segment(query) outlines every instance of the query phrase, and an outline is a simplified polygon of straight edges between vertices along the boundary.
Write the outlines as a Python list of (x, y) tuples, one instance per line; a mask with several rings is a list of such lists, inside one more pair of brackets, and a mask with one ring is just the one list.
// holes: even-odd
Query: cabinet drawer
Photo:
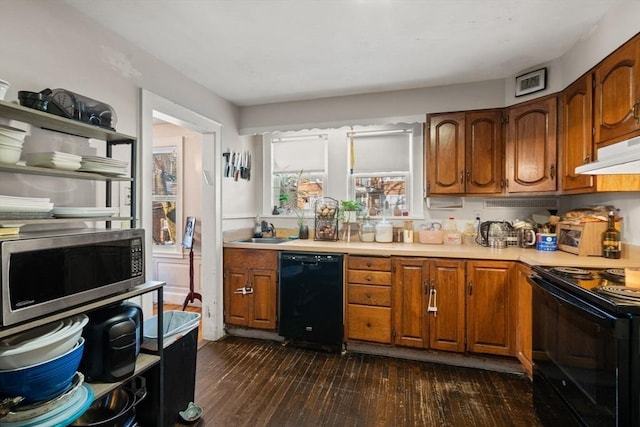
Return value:
[(391, 343), (391, 309), (384, 307), (374, 307), (350, 304), (348, 306), (347, 338), (352, 339), (384, 343)]
[(391, 258), (371, 257), (349, 256), (349, 261), (348, 265), (349, 269), (362, 270), (366, 270), (391, 271)]
[(379, 285), (384, 285), (391, 286), (391, 272), (372, 271), (362, 270), (348, 270), (348, 283), (374, 284)]
[(272, 270), (277, 270), (278, 266), (278, 252), (273, 250), (250, 249), (230, 248), (225, 248), (223, 251), (223, 259), (224, 267), (233, 267), (257, 269)]
[(391, 287), (385, 286), (372, 286), (356, 284), (349, 284), (347, 289), (348, 295), (348, 303), (353, 304), (358, 304), (374, 306), (391, 307)]

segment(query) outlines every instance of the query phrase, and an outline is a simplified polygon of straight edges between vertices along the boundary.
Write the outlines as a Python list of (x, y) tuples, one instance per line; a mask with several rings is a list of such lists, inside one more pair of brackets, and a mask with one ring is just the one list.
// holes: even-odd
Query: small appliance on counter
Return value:
[[(509, 232), (513, 230), (512, 225), (506, 221), (485, 221), (480, 224), (480, 229), (478, 230), (477, 243), (486, 247), (492, 246), (493, 247), (506, 247), (506, 243)], [(503, 245), (496, 245), (500, 242), (504, 242)]]
[(89, 313), (89, 322), (85, 327), (83, 333), (86, 342), (85, 349), (81, 364), (81, 369), (88, 382), (99, 380), (110, 382), (115, 382), (132, 375), (135, 370), (136, 357), (139, 353), (142, 339), (143, 316), (141, 308), (135, 304), (127, 302), (123, 302), (116, 305), (111, 305)]

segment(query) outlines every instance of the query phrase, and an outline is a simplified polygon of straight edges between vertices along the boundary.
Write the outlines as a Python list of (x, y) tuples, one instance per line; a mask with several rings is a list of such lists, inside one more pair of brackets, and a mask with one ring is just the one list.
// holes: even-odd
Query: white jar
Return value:
[(384, 218), (376, 225), (376, 233), (375, 238), (376, 242), (388, 243), (393, 241), (393, 225)]

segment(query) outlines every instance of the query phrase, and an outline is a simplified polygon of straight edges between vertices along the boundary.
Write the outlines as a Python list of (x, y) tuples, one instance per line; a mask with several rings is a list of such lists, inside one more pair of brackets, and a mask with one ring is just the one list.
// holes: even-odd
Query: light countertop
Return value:
[(354, 255), (431, 257), (519, 261), (532, 265), (569, 266), (576, 267), (609, 268), (640, 267), (640, 247), (627, 245), (623, 246), (623, 258), (616, 260), (590, 256), (579, 256), (558, 250), (549, 252), (513, 247), (502, 249), (489, 248), (476, 245), (434, 245), (415, 243), (375, 243), (336, 241), (318, 241), (310, 240), (292, 240), (277, 244), (225, 242), (223, 247), (230, 248), (243, 248), (288, 251), (339, 253)]

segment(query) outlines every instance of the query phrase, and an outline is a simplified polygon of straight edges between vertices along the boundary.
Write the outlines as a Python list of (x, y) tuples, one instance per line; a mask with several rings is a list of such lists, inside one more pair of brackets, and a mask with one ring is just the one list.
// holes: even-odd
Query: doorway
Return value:
[[(146, 247), (151, 249), (154, 244), (152, 235), (153, 221), (153, 198), (152, 194), (153, 182), (153, 159), (154, 123), (164, 122), (202, 135), (201, 166), (200, 182), (202, 188), (201, 192), (200, 245), (201, 260), (200, 277), (202, 300), (202, 334), (204, 339), (215, 340), (223, 337), (222, 288), (222, 226), (221, 189), (219, 165), (215, 160), (221, 157), (221, 124), (143, 89), (141, 97), (141, 136), (142, 144), (139, 144), (139, 153), (141, 177), (138, 181), (139, 207), (142, 228), (146, 230)], [(145, 257), (147, 280), (159, 280), (153, 272), (153, 250), (147, 250)], [(143, 310), (146, 316), (152, 316), (153, 304), (152, 296), (145, 296), (142, 301)]]

